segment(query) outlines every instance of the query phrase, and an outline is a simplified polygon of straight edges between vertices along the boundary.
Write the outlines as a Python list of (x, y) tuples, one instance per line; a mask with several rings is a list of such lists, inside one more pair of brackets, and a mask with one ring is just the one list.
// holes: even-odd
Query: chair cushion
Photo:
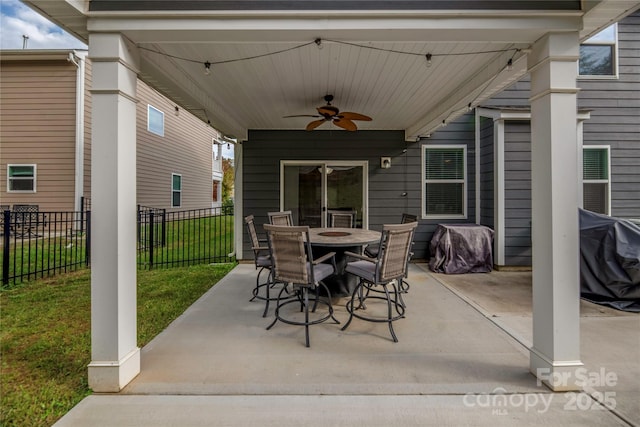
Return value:
[(361, 261), (348, 262), (345, 271), (358, 276), (370, 282), (375, 283), (375, 264), (371, 262), (361, 260)]
[(256, 259), (256, 265), (260, 267), (269, 267), (272, 265), (271, 258), (268, 254), (263, 256), (258, 256)]
[[(316, 281), (321, 281), (334, 273), (334, 269), (332, 264), (322, 263), (314, 266), (314, 277)], [(311, 264), (307, 263), (308, 270)], [(309, 272), (310, 275), (310, 269)]]
[(372, 245), (368, 245), (365, 249), (364, 251), (366, 255), (373, 258), (377, 258), (380, 248), (380, 246), (376, 244)]

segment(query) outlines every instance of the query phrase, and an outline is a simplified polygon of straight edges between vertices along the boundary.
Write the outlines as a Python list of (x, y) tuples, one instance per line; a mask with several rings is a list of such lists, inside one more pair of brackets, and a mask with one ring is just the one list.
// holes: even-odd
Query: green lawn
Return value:
[[(50, 426), (83, 398), (91, 393), (87, 384), (87, 366), (90, 360), (90, 270), (81, 271), (25, 283), (0, 292), (0, 408), (0, 425), (5, 427), (20, 426)], [(138, 346), (144, 346), (213, 285), (228, 273), (236, 264), (204, 265), (138, 272)]]

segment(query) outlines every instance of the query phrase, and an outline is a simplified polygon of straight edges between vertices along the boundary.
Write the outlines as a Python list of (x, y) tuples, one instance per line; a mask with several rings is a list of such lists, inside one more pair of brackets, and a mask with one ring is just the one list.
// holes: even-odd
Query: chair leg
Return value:
[[(333, 314), (334, 312), (331, 300), (331, 296), (329, 288), (322, 282), (319, 282), (320, 285), (324, 287), (325, 291), (327, 292), (328, 304), (328, 308), (331, 319), (337, 324), (340, 324), (340, 321), (337, 320)], [(316, 298), (318, 297), (316, 293)], [(317, 304), (317, 299), (316, 302)]]
[(277, 298), (275, 311), (274, 316), (275, 317), (273, 321), (266, 329), (268, 330), (272, 328), (276, 323), (279, 319), (280, 298), (282, 294), (287, 287), (289, 285), (285, 284), (280, 291)]
[[(393, 315), (393, 306), (391, 298), (389, 293), (387, 284), (384, 284), (383, 286), (387, 300), (388, 312), (388, 325), (392, 338), (394, 342), (398, 342), (398, 340), (393, 329), (392, 323)], [(397, 301), (395, 304), (396, 304), (397, 307)]]
[(304, 286), (302, 290), (303, 294), (304, 305), (305, 315), (305, 337), (306, 347), (310, 347), (309, 328), (309, 309), (308, 288)]
[(269, 307), (270, 299), (270, 290), (272, 283), (271, 284), (271, 279), (273, 276), (271, 270), (268, 277), (268, 280), (265, 286), (266, 290), (266, 294), (265, 309), (262, 316), (263, 318), (267, 315)]
[(354, 308), (354, 301), (357, 294), (360, 301), (360, 307), (362, 303), (361, 295), (362, 289), (361, 289), (363, 281), (361, 279), (353, 291), (350, 300), (346, 304), (346, 308), (350, 315), (348, 320), (345, 324), (341, 329), (343, 331), (347, 329), (351, 322), (354, 316), (353, 314)]

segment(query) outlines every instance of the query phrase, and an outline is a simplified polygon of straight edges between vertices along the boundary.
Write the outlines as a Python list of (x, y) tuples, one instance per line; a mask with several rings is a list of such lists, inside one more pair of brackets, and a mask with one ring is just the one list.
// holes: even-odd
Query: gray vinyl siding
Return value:
[[(179, 114), (175, 114), (175, 104), (138, 79), (137, 92), (137, 202), (142, 205), (176, 210), (211, 208), (212, 196), (212, 143), (217, 134), (215, 130), (184, 109), (179, 108)], [(148, 104), (164, 113), (164, 136), (159, 136), (147, 130), (147, 112)], [(171, 185), (172, 173), (182, 175), (182, 202), (180, 208), (171, 208)]]
[(505, 126), (505, 142), (504, 146), (505, 168), (505, 264), (511, 266), (531, 266), (531, 260), (531, 134), (529, 121), (506, 121)]
[[(428, 221), (421, 219), (415, 238), (414, 252), (417, 259), (428, 259), (428, 245), (437, 224), (441, 222), (472, 222), (475, 215), (474, 150), (474, 131), (473, 114), (467, 114), (464, 119), (450, 125), (429, 139), (416, 143), (404, 142), (404, 131), (360, 131), (356, 132), (334, 131), (271, 131), (253, 130), (249, 132), (249, 140), (242, 143), (243, 157), (243, 199), (244, 209), (241, 216), (254, 215), (259, 233), (262, 225), (267, 222), (267, 212), (280, 210), (280, 160), (344, 160), (367, 161), (369, 170), (368, 193), (369, 210), (368, 214), (369, 228), (379, 230), (387, 223), (398, 223), (403, 212), (421, 216), (422, 176), (421, 152), (423, 144), (443, 145), (448, 144), (467, 144), (467, 166), (470, 178), (467, 183), (468, 191), (468, 219)], [(243, 233), (243, 259), (253, 259), (246, 229)], [(380, 157), (391, 157), (392, 167), (388, 169), (380, 169)]]
[(581, 90), (578, 96), (579, 107), (591, 110), (591, 118), (584, 122), (584, 145), (609, 145), (611, 149), (611, 216), (625, 218), (640, 218), (640, 10), (618, 24), (619, 79), (590, 79), (580, 78), (578, 84)]
[[(41, 211), (70, 211), (74, 209), (75, 171), (75, 143), (76, 67), (64, 58), (60, 60), (40, 61), (29, 60), (25, 61), (13, 60), (2, 61), (0, 68), (0, 102), (2, 109), (0, 116), (0, 199), (3, 204), (38, 204)], [(35, 164), (37, 168), (36, 193), (23, 193), (7, 192), (7, 164)]]
[(485, 118), (481, 118), (480, 129), (480, 198), (481, 202), (480, 213), (480, 224), (494, 229), (494, 125), (493, 120)]

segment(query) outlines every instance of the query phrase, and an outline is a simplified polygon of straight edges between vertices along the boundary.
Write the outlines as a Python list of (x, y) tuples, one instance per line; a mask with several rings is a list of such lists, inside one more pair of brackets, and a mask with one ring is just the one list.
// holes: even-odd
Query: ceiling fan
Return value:
[(321, 119), (312, 121), (306, 126), (306, 130), (310, 131), (316, 128), (326, 122), (331, 121), (337, 126), (349, 131), (356, 131), (357, 127), (353, 120), (367, 121), (371, 121), (372, 118), (362, 114), (351, 112), (342, 112), (336, 107), (330, 104), (334, 95), (325, 95), (324, 98), (327, 104), (325, 106), (317, 107), (318, 115), (298, 115), (284, 116), (284, 118), (299, 117), (322, 117)]

